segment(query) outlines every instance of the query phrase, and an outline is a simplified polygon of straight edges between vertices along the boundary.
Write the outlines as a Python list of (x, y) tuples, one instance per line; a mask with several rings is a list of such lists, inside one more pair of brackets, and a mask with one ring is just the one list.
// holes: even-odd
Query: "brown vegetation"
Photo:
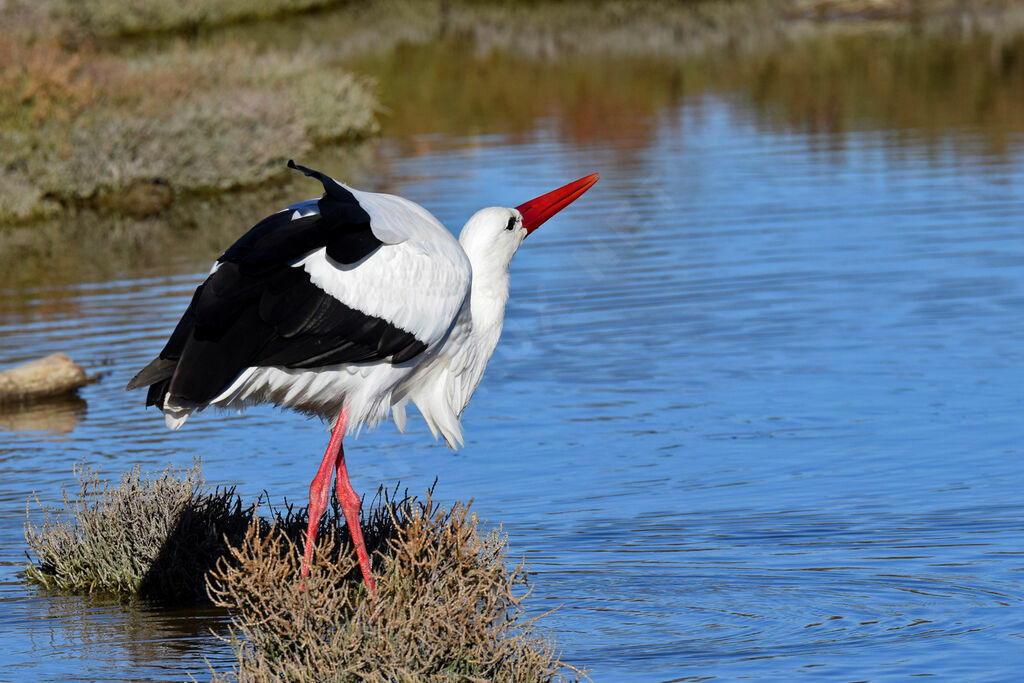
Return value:
[(510, 571), (505, 564), (506, 541), (496, 530), (482, 537), (477, 520), (459, 503), (448, 511), (428, 499), (422, 504), (408, 499), (382, 509), (390, 523), (378, 514), (370, 528), (390, 527), (389, 543), (374, 554), (377, 584), (375, 597), (367, 598), (358, 579), (358, 568), (347, 542), (335, 543), (336, 528), (330, 528), (318, 545), (315, 565), (309, 578), (299, 582), (300, 555), (294, 536), (284, 528), (251, 526), (241, 546), (233, 549), (231, 561), (222, 561), (210, 577), (210, 592), (216, 604), (235, 612), (233, 640), (239, 662), (234, 672), (215, 676), (216, 680), (269, 681), (369, 680), (476, 681), (541, 681), (566, 678), (560, 671), (576, 671), (559, 661), (552, 642), (537, 633), (534, 620), (523, 620), (526, 574), (522, 563)]
[(507, 540), (498, 531), (482, 534), (479, 521), (460, 503), (447, 510), (432, 502), (383, 495), (361, 522), (377, 580), (376, 596), (367, 597), (343, 518), (336, 506), (322, 519), (311, 575), (300, 577), (301, 552), (307, 520), (305, 510), (288, 509), (274, 514), (272, 523), (257, 517), (255, 506), (244, 508), (233, 490), (209, 491), (197, 463), (186, 472), (170, 469), (144, 476), (137, 467), (123, 476), (118, 487), (100, 479), (96, 469), (76, 468), (77, 496), (64, 495), (63, 509), (47, 509), (41, 526), (26, 522), (26, 538), (36, 561), (26, 569), (29, 582), (54, 591), (109, 595), (124, 599), (145, 598), (169, 604), (210, 600), (233, 613), (231, 642), (239, 661), (233, 672), (214, 672), (214, 680), (274, 681), (355, 680), (494, 680), (527, 681), (578, 678), (580, 672), (559, 660), (553, 642), (538, 632), (534, 619), (524, 619), (523, 601), (529, 592), (523, 563), (510, 569), (506, 564)]
[[(563, 58), (573, 55), (616, 55), (622, 57), (703, 58), (785, 48), (791, 39), (866, 30), (889, 30), (939, 35), (964, 32), (1009, 33), (1024, 30), (1024, 2), (1020, 0), (641, 0), (505, 0), (452, 0), (423, 4), (419, 14), (431, 16), (413, 24), (430, 28), (430, 39), (454, 37), (485, 52), (496, 49), (531, 58)], [(390, 13), (396, 1), (384, 3)]]
[(258, 184), (284, 172), (284, 160), (309, 153), (316, 141), (357, 139), (376, 132), (375, 100), (366, 84), (332, 62), (325, 51), (313, 48), (284, 52), (237, 45), (202, 47), (176, 40), (158, 51), (132, 54), (106, 49), (88, 39), (70, 44), (61, 39), (61, 27), (25, 10), (20, 21), (0, 23), (0, 105), (0, 141), (4, 150), (5, 182), (0, 188), (0, 223), (26, 221), (69, 207), (96, 206), (117, 210), (131, 207), (138, 216), (161, 212), (175, 196), (216, 192)]

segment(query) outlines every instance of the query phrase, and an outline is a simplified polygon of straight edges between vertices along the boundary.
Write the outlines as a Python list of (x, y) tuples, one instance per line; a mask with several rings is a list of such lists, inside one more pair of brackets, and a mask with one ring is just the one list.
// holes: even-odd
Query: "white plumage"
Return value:
[(218, 259), (158, 358), (134, 377), (128, 389), (149, 385), (147, 403), (163, 410), (168, 428), (179, 429), (191, 414), (208, 406), (236, 409), (259, 403), (270, 403), (334, 420), (332, 440), (311, 490), (310, 527), (303, 570), (307, 572), (316, 523), (325, 506), (333, 467), (339, 474), (338, 495), (355, 541), (368, 588), (374, 586), (358, 525), (358, 499), (347, 480), (341, 443), (344, 434), (376, 425), (391, 415), (399, 429), (405, 429), (407, 404), (415, 404), (435, 437), (441, 435), (452, 449), (462, 444), (461, 416), (500, 337), (509, 289), (509, 261), (529, 233), (588, 189), (598, 178), (594, 174), (514, 208), (491, 207), (477, 212), (465, 225), (458, 240), (421, 206), (403, 198), (351, 189), (324, 175), (289, 162), (292, 167), (323, 182), (324, 196), (293, 205), (259, 222)]
[[(366, 426), (374, 427), (388, 417), (394, 403), (402, 404), (396, 426), (405, 430), (404, 404), (410, 400), (418, 407), (435, 438), (440, 433), (451, 448), (463, 444), (459, 418), (479, 382), (500, 335), (508, 289), (508, 259), (527, 234), (515, 209), (486, 209), (471, 218), (462, 234), (486, 233), (497, 221), (503, 233), (504, 250), (475, 249), (475, 265), (451, 233), (423, 208), (398, 196), (360, 192), (345, 186), (370, 213), (373, 234), (390, 240), (354, 265), (339, 264), (328, 257), (323, 247), (288, 265), (308, 272), (311, 283), (328, 295), (371, 316), (381, 318), (410, 333), (427, 345), (427, 352), (405, 363), (346, 363), (317, 368), (315, 372), (274, 366), (246, 367), (231, 384), (206, 404), (234, 410), (265, 402), (334, 419), (345, 404), (348, 408), (347, 434)], [(178, 429), (192, 412), (206, 406), (177, 405), (169, 395), (163, 408), (168, 427)], [(519, 222), (512, 232), (503, 228), (513, 216)], [(472, 316), (474, 291), (477, 320)], [(473, 272), (478, 273), (475, 290)]]

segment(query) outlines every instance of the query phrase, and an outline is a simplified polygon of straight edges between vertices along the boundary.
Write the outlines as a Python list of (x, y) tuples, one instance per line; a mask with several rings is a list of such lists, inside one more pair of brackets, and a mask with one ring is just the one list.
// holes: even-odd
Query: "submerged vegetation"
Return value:
[(169, 605), (210, 601), (232, 613), (230, 640), (238, 661), (233, 672), (214, 672), (214, 680), (548, 680), (578, 677), (576, 669), (560, 661), (553, 642), (539, 632), (534, 619), (526, 619), (522, 600), (529, 594), (524, 564), (506, 565), (507, 539), (498, 531), (482, 533), (479, 522), (462, 503), (446, 509), (431, 501), (383, 496), (362, 521), (368, 551), (374, 559), (377, 591), (373, 598), (366, 595), (343, 517), (335, 507), (322, 519), (310, 577), (300, 577), (301, 551), (307, 519), (305, 510), (285, 509), (268, 520), (258, 517), (256, 506), (244, 507), (233, 490), (209, 490), (197, 463), (185, 472), (171, 468), (144, 476), (138, 467), (123, 475), (117, 487), (101, 479), (96, 469), (77, 468), (78, 495), (65, 494), (63, 508), (45, 510), (42, 525), (26, 522), (26, 538), (35, 560), (27, 569), (28, 582), (56, 592), (113, 596), (122, 600), (145, 599)]

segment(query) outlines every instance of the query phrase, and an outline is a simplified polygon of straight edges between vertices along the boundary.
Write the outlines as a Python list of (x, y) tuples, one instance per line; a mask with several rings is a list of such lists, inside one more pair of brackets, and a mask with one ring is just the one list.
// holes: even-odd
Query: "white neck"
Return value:
[(495, 258), (492, 252), (460, 237), (460, 241), (469, 258), (472, 268), (472, 279), (469, 310), (470, 318), (469, 338), (463, 346), (469, 354), (467, 370), (472, 374), (471, 385), (474, 389), (482, 377), (486, 364), (493, 352), (501, 334), (510, 287), (508, 262)]
[[(509, 294), (509, 263), (522, 238), (496, 245), (493, 238), (494, 230), (488, 232), (477, 214), (465, 227), (459, 237), (459, 242), (471, 265), (472, 274), (469, 298), (444, 345), (433, 359), (416, 374), (407, 388), (398, 394), (399, 401), (407, 394), (416, 404), (432, 432), (442, 434), (449, 445), (454, 447), (462, 442), (460, 419), (462, 412), (482, 379), (486, 366), (498, 342), (502, 329), (506, 304)], [(497, 230), (505, 230), (503, 221)]]
[[(495, 268), (489, 263), (477, 263), (471, 259), (473, 273), (470, 302), (474, 334), (493, 335), (495, 344), (501, 331), (510, 287), (508, 267)], [(493, 343), (489, 349), (493, 351)]]

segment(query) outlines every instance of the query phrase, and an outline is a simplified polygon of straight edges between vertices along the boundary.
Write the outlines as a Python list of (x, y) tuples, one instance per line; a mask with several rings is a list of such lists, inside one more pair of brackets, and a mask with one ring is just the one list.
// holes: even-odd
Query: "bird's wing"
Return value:
[(181, 402), (200, 405), (215, 397), (248, 367), (273, 366), (311, 368), (350, 363), (407, 362), (445, 339), (468, 294), (471, 274), (469, 263), (454, 237), (424, 209), (402, 198), (354, 191), (319, 173), (297, 167), (325, 184), (324, 197), (299, 204), (265, 218), (234, 243), (218, 260), (205, 282), (197, 289), (190, 304), (161, 353), (130, 382), (129, 389), (150, 385), (147, 405), (162, 405), (168, 393)]

